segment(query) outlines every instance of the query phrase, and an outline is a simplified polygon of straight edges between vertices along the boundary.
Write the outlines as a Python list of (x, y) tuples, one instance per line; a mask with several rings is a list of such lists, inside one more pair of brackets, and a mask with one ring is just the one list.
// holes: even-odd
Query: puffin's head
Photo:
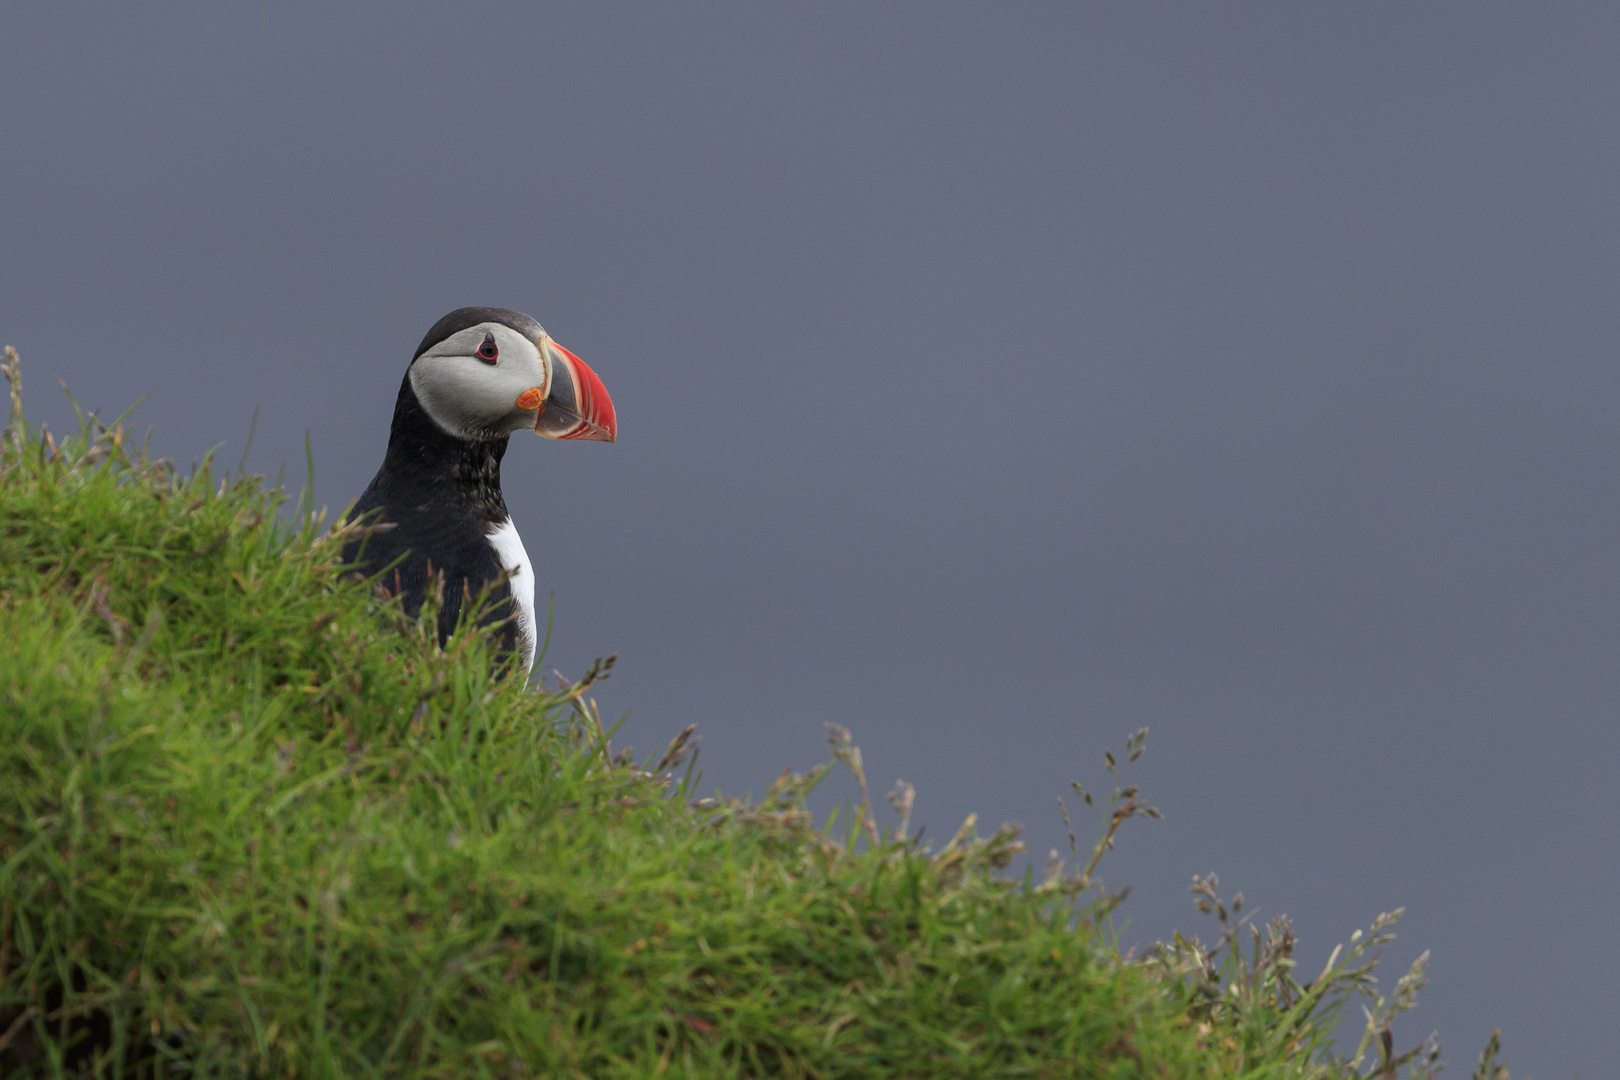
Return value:
[(546, 438), (615, 441), (616, 419), (612, 401), (596, 374), (575, 355), (555, 342), (533, 318), (513, 310), (465, 306), (445, 315), (426, 333), (406, 375), (420, 403), (434, 422), (447, 433), (463, 439), (497, 439), (528, 427)]

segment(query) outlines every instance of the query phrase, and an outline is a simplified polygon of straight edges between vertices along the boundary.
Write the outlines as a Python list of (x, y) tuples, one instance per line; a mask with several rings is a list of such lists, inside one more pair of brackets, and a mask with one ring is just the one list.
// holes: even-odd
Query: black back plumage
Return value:
[[(400, 388), (384, 463), (349, 513), (349, 519), (395, 526), (346, 544), (342, 558), (369, 576), (398, 561), (381, 580), (391, 594), (402, 595), (405, 613), (414, 618), (420, 613), (430, 571), (442, 576), (445, 591), (437, 622), (441, 646), (455, 628), (465, 603), (494, 583), (486, 625), (512, 615), (511, 592), (502, 579), (504, 571), (487, 536), (509, 517), (500, 486), (500, 467), (509, 439), (469, 440), (447, 434), (428, 415), (414, 391), (408, 372)], [(488, 320), (511, 324), (509, 317), (528, 318), (502, 309), (473, 308), (454, 311), (432, 329), (417, 355), (457, 330)], [(509, 651), (518, 647), (516, 626), (508, 621), (503, 629), (501, 647)], [(456, 320), (468, 320), (444, 330)], [(507, 317), (490, 320), (490, 313)]]

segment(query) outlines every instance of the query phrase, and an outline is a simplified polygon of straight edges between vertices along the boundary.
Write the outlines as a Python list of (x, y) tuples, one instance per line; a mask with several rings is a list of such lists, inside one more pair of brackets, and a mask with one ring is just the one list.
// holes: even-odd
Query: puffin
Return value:
[(527, 676), (535, 657), (537, 630), (533, 567), (504, 501), (499, 468), (512, 433), (528, 430), (551, 440), (616, 441), (616, 411), (599, 377), (577, 356), (553, 340), (534, 318), (511, 309), (463, 306), (440, 318), (425, 334), (401, 382), (383, 465), (344, 518), (383, 529), (367, 530), (344, 546), (343, 561), (401, 599), (406, 616), (418, 616), (431, 573), (443, 579), (443, 597), (436, 624), (441, 648), (456, 627), (463, 607), (491, 589), (484, 625), (497, 625), (497, 647)]

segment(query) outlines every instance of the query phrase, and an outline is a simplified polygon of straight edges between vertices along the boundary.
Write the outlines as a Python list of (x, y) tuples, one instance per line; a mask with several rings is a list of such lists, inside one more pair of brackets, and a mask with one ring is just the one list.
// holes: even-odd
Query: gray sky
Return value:
[(340, 508), (380, 464), (398, 381), (424, 329), (456, 305), (507, 305), (531, 313), (602, 376), (619, 410), (617, 446), (514, 440), (505, 491), (558, 620), (550, 665), (574, 673), (599, 652), (622, 656), (600, 699), (643, 750), (698, 721), (711, 785), (758, 793), (782, 766), (824, 760), (823, 720), (853, 728), (877, 786), (911, 779), (930, 835), (947, 837), (967, 812), (1024, 822), (1036, 853), (1066, 842), (1054, 803), (1072, 778), (1101, 783), (1101, 752), (1142, 724), (1154, 729), (1137, 778), (1168, 819), (1129, 830), (1108, 866), (1115, 884), (1132, 883), (1130, 941), (1203, 928), (1184, 886), (1211, 869), (1262, 912), (1294, 915), (1307, 968), (1383, 909), (1409, 907), (1393, 963), (1433, 949), (1433, 979), (1403, 1044), (1438, 1027), (1457, 1073), (1499, 1025), (1516, 1075), (1600, 1077), (1612, 1069), (1620, 756), (1617, 204), (1620, 11), (1608, 4), (537, 5), (9, 6), (0, 18), (0, 338), (21, 348), (35, 417), (64, 421), (56, 374), (88, 405), (116, 412), (144, 392), (156, 448), (186, 461), (220, 441), (235, 462), (254, 406), (262, 409), (250, 467), (302, 477), (304, 431), (313, 433), (319, 500)]

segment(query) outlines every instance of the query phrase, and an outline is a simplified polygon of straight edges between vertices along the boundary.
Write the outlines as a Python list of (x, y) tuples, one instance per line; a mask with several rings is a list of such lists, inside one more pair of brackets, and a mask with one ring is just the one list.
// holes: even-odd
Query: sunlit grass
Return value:
[[(867, 794), (859, 752), (842, 728), (830, 731), (833, 760), (855, 770), (863, 796), (842, 825), (816, 827), (803, 807), (806, 792), (833, 766), (782, 776), (760, 803), (694, 798), (691, 729), (651, 756), (615, 749), (589, 696), (611, 661), (546, 692), (501, 676), (476, 630), (458, 634), (443, 651), (430, 605), (419, 621), (381, 604), (337, 562), (345, 528), (327, 531), (313, 514), (278, 517), (284, 496), (248, 475), (215, 476), (207, 460), (189, 476), (130, 447), (120, 424), (86, 417), (63, 441), (23, 420), (15, 354), (7, 358), (13, 417), (0, 449), (0, 1076), (519, 1077), (1325, 1077), (1394, 1074), (1393, 1012), (1409, 1007), (1423, 973), (1417, 968), (1374, 1010), (1356, 1063), (1327, 1056), (1338, 1012), (1369, 985), (1371, 961), (1394, 918), (1386, 917), (1307, 984), (1294, 976), (1291, 933), (1284, 921), (1244, 952), (1237, 901), (1228, 912), (1212, 881), (1198, 885), (1224, 929), (1214, 948), (1181, 937), (1148, 957), (1121, 957), (1106, 932), (1110, 897), (1092, 873), (1124, 820), (1151, 812), (1117, 774), (1107, 798), (1081, 795), (1100, 812), (1099, 838), (1077, 876), (1055, 860), (1041, 879), (1000, 876), (1020, 847), (1015, 829), (977, 836), (971, 822), (938, 851), (907, 836), (911, 791), (891, 794), (899, 821), (881, 826)], [(1424, 1076), (1434, 1060), (1425, 1047), (1408, 1056), (1408, 1073)]]

